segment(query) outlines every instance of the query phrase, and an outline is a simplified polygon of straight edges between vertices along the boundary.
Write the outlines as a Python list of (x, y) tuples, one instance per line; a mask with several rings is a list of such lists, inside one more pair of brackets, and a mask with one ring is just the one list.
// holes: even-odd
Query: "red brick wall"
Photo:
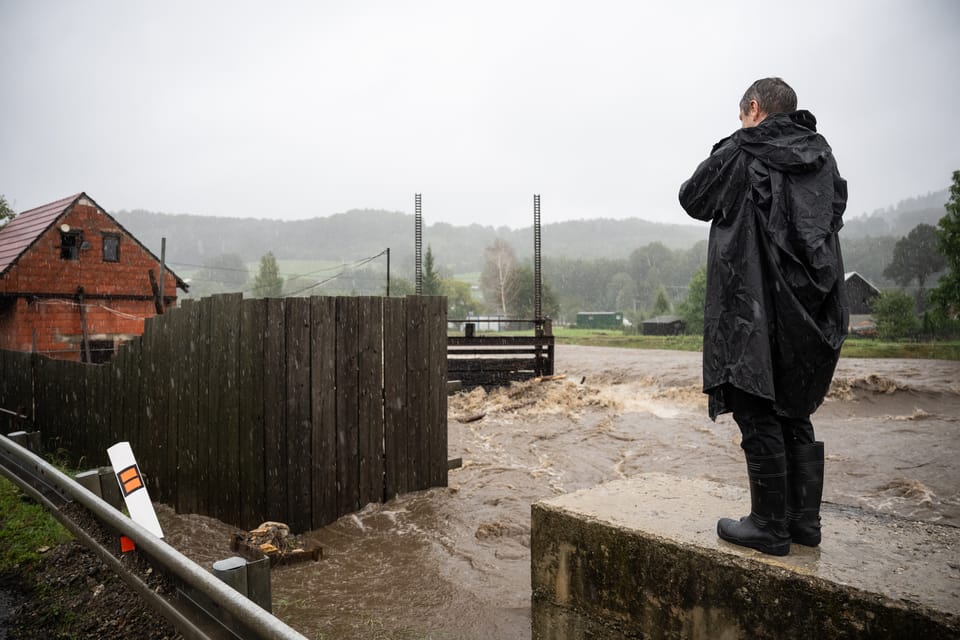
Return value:
[[(79, 307), (76, 295), (79, 287), (84, 289), (88, 338), (93, 339), (123, 338), (143, 333), (143, 318), (155, 315), (148, 269), (159, 279), (159, 263), (98, 207), (81, 200), (53, 226), (42, 234), (0, 281), (0, 293), (25, 293), (60, 294), (55, 298), (17, 299), (15, 305), (0, 306), (0, 348), (28, 351), (32, 349), (34, 328), (37, 332), (37, 350), (43, 352), (65, 352), (58, 356), (79, 359), (81, 330)], [(89, 248), (80, 251), (78, 260), (65, 260), (60, 257), (60, 227), (63, 223), (69, 225), (72, 231), (82, 231)], [(103, 232), (120, 234), (120, 262), (104, 262), (103, 257)], [(168, 269), (164, 283), (164, 297), (176, 297), (176, 279)], [(98, 295), (127, 295), (150, 296), (145, 300), (99, 299)]]
[[(37, 342), (37, 351), (47, 356), (80, 361), (82, 335), (79, 302), (67, 299), (40, 299), (29, 301), (21, 298), (17, 300), (14, 309), (0, 315), (0, 349), (32, 352), (35, 329)], [(90, 340), (111, 340), (121, 342), (142, 334), (144, 327), (144, 318), (155, 315), (153, 301), (87, 300), (85, 304), (87, 335)]]

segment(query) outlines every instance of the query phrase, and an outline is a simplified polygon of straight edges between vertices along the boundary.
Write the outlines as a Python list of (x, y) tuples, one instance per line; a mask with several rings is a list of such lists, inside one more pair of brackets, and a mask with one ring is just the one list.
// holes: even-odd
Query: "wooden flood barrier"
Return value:
[(459, 380), (465, 388), (480, 386), (488, 387), (505, 385), (512, 381), (520, 381), (554, 374), (554, 338), (548, 321), (544, 327), (537, 327), (533, 336), (470, 335), (460, 336), (448, 336), (447, 341), (447, 376), (449, 380)]
[(106, 464), (106, 448), (123, 439), (131, 443), (153, 499), (174, 506), (177, 511), (209, 515), (248, 531), (267, 519), (286, 522), (295, 533), (321, 527), (372, 502), (383, 502), (402, 493), (446, 485), (447, 477), (445, 298), (325, 297), (245, 300), (235, 293), (198, 300), (147, 321), (144, 335), (121, 348), (111, 363), (95, 365), (48, 359), (34, 354), (0, 351), (0, 407), (30, 416), (29, 422), (42, 431), (47, 451), (59, 451), (79, 466)]

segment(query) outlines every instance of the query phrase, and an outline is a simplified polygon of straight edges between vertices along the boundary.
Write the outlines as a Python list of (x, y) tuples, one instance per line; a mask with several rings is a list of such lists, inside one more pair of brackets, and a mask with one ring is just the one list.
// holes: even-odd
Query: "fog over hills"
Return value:
[[(200, 265), (223, 254), (237, 254), (247, 263), (254, 263), (270, 250), (279, 260), (318, 260), (349, 263), (376, 255), (390, 247), (392, 259), (400, 271), (412, 269), (415, 242), (414, 215), (405, 212), (363, 209), (297, 221), (235, 218), (122, 210), (112, 213), (127, 229), (157, 252), (164, 236), (167, 240), (167, 260), (174, 265)], [(708, 237), (709, 225), (692, 221), (675, 224), (654, 223), (637, 218), (619, 219), (600, 218), (542, 224), (542, 249), (545, 260), (562, 258), (583, 260), (628, 258), (633, 251), (657, 241), (673, 250), (686, 250)], [(878, 281), (892, 245), (919, 223), (935, 225), (942, 216), (950, 192), (946, 189), (904, 200), (885, 209), (855, 217), (847, 214), (842, 232), (848, 269), (869, 273)], [(424, 250), (430, 246), (438, 267), (448, 274), (481, 271), (485, 249), (499, 237), (510, 243), (520, 260), (533, 256), (533, 225), (517, 229), (477, 224), (458, 226), (445, 223), (431, 224), (425, 215), (423, 235)]]
[[(164, 236), (167, 240), (167, 257), (170, 262), (195, 265), (224, 254), (238, 254), (248, 262), (255, 262), (269, 250), (280, 260), (322, 260), (336, 262), (351, 262), (375, 255), (389, 247), (397, 264), (412, 263), (415, 241), (415, 216), (407, 213), (376, 210), (354, 210), (330, 216), (294, 221), (230, 218), (124, 210), (112, 213), (129, 231), (155, 251)], [(542, 250), (544, 256), (579, 258), (624, 258), (637, 248), (657, 241), (672, 249), (688, 248), (707, 237), (708, 227), (702, 224), (661, 224), (633, 218), (623, 220), (601, 219), (542, 224)], [(438, 265), (451, 272), (478, 271), (482, 266), (485, 248), (497, 238), (507, 240), (521, 259), (531, 256), (533, 251), (533, 226), (517, 229), (479, 225), (457, 226), (445, 223), (431, 224), (424, 218), (423, 244), (430, 247)]]

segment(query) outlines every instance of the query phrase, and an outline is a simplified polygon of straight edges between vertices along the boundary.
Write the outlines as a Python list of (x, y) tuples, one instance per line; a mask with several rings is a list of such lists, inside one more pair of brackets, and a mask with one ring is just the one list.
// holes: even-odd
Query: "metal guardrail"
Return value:
[[(93, 551), (141, 597), (168, 620), (184, 637), (199, 640), (219, 638), (305, 640), (303, 636), (164, 542), (35, 454), (0, 434), (0, 472), (48, 509), (76, 538)], [(102, 525), (134, 541), (137, 549), (154, 569), (166, 575), (178, 588), (173, 596), (156, 592), (99, 541), (71, 518), (64, 509), (70, 502), (82, 506)]]

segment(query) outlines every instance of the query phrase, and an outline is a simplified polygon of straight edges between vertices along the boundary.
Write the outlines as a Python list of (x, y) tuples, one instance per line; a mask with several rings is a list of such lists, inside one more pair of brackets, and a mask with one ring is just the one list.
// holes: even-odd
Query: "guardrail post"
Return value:
[(270, 559), (266, 556), (256, 561), (248, 561), (246, 566), (247, 574), (247, 597), (262, 608), (268, 612), (272, 612), (271, 567)]
[(215, 562), (213, 566), (213, 574), (225, 583), (267, 611), (272, 612), (272, 601), (270, 567), (270, 560), (267, 556), (255, 561), (248, 561), (242, 557), (235, 556)]
[(118, 483), (113, 471), (112, 467), (99, 467), (99, 468), (86, 471), (76, 474), (74, 479), (92, 493), (106, 502), (116, 510), (121, 510), (122, 500)]
[(41, 455), (41, 435), (40, 431), (27, 432), (22, 430), (8, 434), (7, 437), (15, 443), (37, 455)]

